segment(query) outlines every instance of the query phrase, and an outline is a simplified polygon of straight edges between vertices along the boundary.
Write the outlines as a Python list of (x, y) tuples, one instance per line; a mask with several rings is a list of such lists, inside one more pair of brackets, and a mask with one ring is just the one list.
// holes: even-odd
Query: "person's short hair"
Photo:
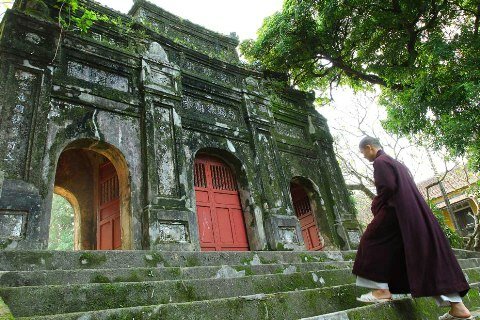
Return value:
[(360, 141), (359, 146), (360, 149), (364, 149), (367, 145), (370, 145), (376, 148), (383, 148), (381, 144), (380, 143), (379, 139), (373, 137), (367, 136)]

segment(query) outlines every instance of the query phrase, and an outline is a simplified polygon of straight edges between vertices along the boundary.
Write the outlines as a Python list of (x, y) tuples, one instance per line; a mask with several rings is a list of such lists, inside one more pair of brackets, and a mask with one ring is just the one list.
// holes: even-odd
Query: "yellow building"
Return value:
[(461, 236), (465, 237), (473, 233), (475, 224), (475, 217), (479, 212), (479, 198), (472, 195), (472, 186), (476, 185), (480, 179), (480, 174), (474, 174), (464, 167), (456, 167), (445, 174), (440, 175), (439, 179), (443, 178), (442, 183), (450, 203), (452, 215), (449, 213), (438, 182), (438, 179), (434, 177), (421, 182), (417, 184), (418, 187), (425, 199), (431, 201), (435, 206), (441, 210), (445, 218), (447, 224), (452, 230), (456, 230)]

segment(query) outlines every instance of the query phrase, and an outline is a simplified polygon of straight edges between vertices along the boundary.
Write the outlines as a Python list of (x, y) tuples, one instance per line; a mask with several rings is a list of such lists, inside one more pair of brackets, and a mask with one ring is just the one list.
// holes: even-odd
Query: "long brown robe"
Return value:
[(366, 229), (361, 239), (353, 269), (354, 274), (373, 281), (388, 283), (391, 293), (410, 293), (415, 297), (459, 293), (462, 297), (468, 292), (469, 286), (447, 239), (434, 215), (418, 190), (408, 169), (401, 163), (386, 154), (380, 149), (374, 161), (374, 177), (377, 194), (372, 203), (373, 220)]

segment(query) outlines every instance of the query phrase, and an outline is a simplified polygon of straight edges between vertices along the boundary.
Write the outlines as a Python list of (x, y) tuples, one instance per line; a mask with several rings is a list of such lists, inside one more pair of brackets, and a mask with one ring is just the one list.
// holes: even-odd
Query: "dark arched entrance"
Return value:
[(194, 167), (194, 184), (196, 199), (196, 204), (200, 242), (201, 251), (248, 251), (249, 247), (244, 219), (239, 194), (237, 181), (232, 169), (224, 162), (220, 159), (206, 154), (200, 154), (195, 158)]
[(292, 201), (296, 216), (297, 216), (300, 222), (302, 233), (304, 240), (306, 249), (315, 251), (322, 250), (324, 246), (323, 240), (320, 235), (314, 211), (312, 208), (311, 200), (302, 184), (298, 181), (293, 180), (290, 184), (290, 186)]
[[(109, 145), (98, 142), (94, 143), (88, 141), (78, 141), (70, 145), (61, 153), (57, 165), (55, 180), (54, 192), (65, 197), (73, 204), (74, 215), (75, 250), (106, 250), (129, 249), (131, 244), (129, 190), (127, 167), (123, 158), (116, 149)], [(100, 145), (101, 149), (96, 150)]]

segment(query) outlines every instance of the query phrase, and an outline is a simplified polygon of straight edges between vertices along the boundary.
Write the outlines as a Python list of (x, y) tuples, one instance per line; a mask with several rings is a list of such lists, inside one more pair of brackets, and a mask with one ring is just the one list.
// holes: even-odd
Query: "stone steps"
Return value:
[(283, 274), (276, 274), (225, 279), (211, 279), (175, 280), (144, 282), (128, 282), (55, 286), (21, 287), (4, 288), (0, 289), (0, 294), (8, 305), (14, 314), (25, 316), (43, 315), (107, 309), (118, 307), (131, 307), (160, 304), (177, 303), (224, 298), (229, 298), (238, 296), (285, 292), (335, 286), (352, 283), (356, 280), (349, 269), (314, 272)]
[[(367, 307), (356, 301), (356, 297), (367, 290), (354, 287), (355, 278), (350, 271), (356, 252), (166, 252), (144, 251), (87, 251), (76, 252), (44, 251), (2, 251), (0, 255), (0, 295), (17, 319), (116, 319), (299, 319), (311, 317), (321, 319), (437, 319), (431, 316), (440, 310), (431, 306), (428, 298), (419, 307), (409, 299), (392, 302), (390, 307), (367, 306), (371, 318), (363, 318), (362, 310)], [(470, 283), (480, 283), (480, 254), (464, 251), (455, 251), (460, 263)], [(470, 292), (467, 303), (480, 306), (478, 288)], [(412, 311), (413, 318), (400, 318), (402, 307)], [(383, 313), (397, 316), (384, 318)]]
[(52, 270), (103, 269), (146, 267), (184, 267), (207, 266), (236, 265), (249, 265), (272, 264), (278, 263), (285, 264), (310, 262), (351, 261), (355, 258), (355, 251), (334, 252), (302, 252), (278, 251), (242, 252), (170, 252), (148, 251), (28, 251), (0, 251), (0, 271), (29, 271)]
[[(303, 320), (348, 320), (371, 319), (405, 320), (427, 319), (436, 320), (440, 316), (447, 312), (449, 308), (438, 308), (432, 298), (418, 298), (416, 299), (406, 298), (383, 303), (372, 304), (337, 312), (311, 317), (300, 319)], [(473, 315), (480, 319), (480, 298), (478, 289), (472, 289), (464, 298), (464, 302), (470, 306)]]
[(104, 310), (85, 313), (65, 314), (43, 317), (19, 318), (20, 319), (45, 319), (60, 320), (87, 319), (91, 320), (102, 319), (133, 319), (137, 320), (152, 319), (194, 319), (198, 320), (217, 319), (227, 320), (240, 319), (298, 319), (305, 316), (334, 311), (341, 309), (348, 309), (360, 306), (356, 299), (356, 290), (353, 284), (325, 288), (302, 290), (269, 294), (246, 295), (237, 297), (180, 303), (174, 303), (137, 307)]
[[(128, 268), (102, 269), (58, 270), (28, 271), (8, 271), (0, 272), (0, 287), (40, 286), (45, 285), (78, 284), (93, 283), (128, 282), (156, 281), (232, 277), (236, 277), (252, 275), (272, 274), (281, 273), (286, 274), (296, 272), (300, 272), (351, 268), (354, 263), (350, 261), (333, 261), (328, 262), (311, 262), (284, 264), (240, 265), (226, 266), (172, 267)], [(480, 264), (480, 259), (476, 258), (459, 259), (460, 266), (464, 269), (474, 268)]]
[[(347, 269), (351, 270), (352, 262), (348, 261), (337, 261), (335, 262), (319, 262), (283, 264), (277, 264), (218, 266), (180, 267), (123, 268), (111, 269), (54, 270), (38, 271), (14, 271), (0, 272), (0, 286), (5, 287), (35, 286), (48, 285), (75, 284), (96, 283), (129, 282), (174, 280), (235, 277), (254, 275), (301, 272), (326, 270)], [(469, 260), (463, 260), (469, 264), (473, 264)]]

